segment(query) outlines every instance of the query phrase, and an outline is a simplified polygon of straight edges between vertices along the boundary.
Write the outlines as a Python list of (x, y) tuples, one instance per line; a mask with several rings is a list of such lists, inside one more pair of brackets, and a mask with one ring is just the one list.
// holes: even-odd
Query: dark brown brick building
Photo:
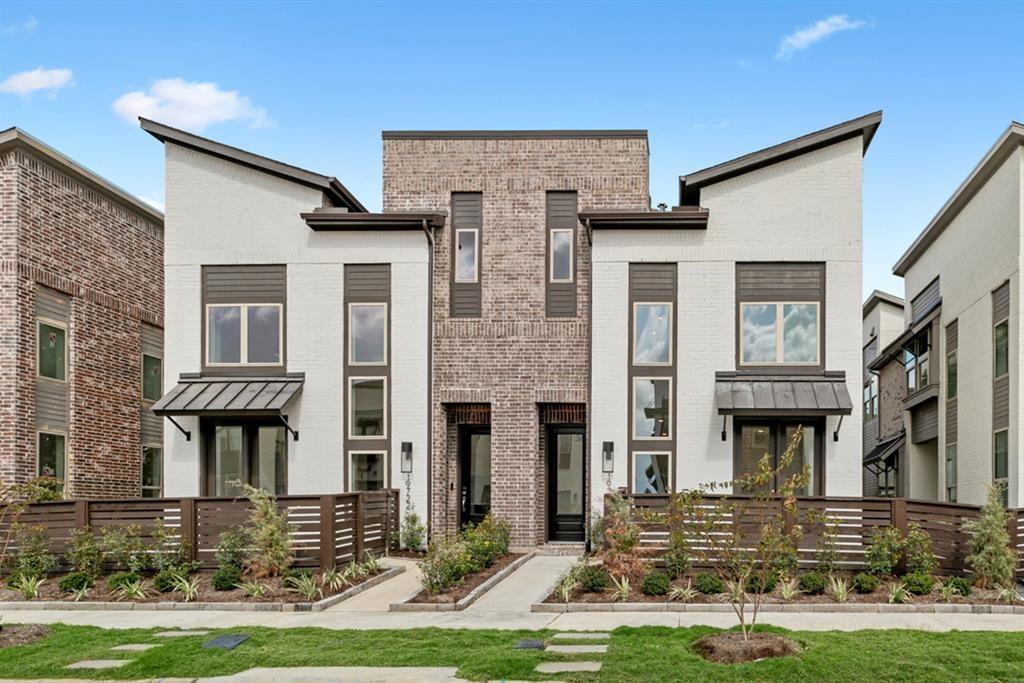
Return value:
[(40, 474), (53, 474), (64, 481), (66, 495), (80, 497), (159, 495), (161, 483), (162, 426), (147, 408), (162, 391), (163, 287), (163, 214), (22, 131), (14, 128), (0, 132), (0, 481), (22, 482)]

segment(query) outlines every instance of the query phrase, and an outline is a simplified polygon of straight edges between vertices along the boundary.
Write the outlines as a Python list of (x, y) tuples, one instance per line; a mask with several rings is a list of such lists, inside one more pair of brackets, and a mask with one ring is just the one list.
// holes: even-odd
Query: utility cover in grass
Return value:
[(524, 639), (517, 641), (514, 645), (514, 649), (541, 650), (545, 650), (545, 643), (543, 640), (531, 639)]
[(240, 634), (226, 634), (214, 638), (201, 644), (203, 649), (215, 649), (232, 650), (242, 643), (249, 639), (250, 635)]

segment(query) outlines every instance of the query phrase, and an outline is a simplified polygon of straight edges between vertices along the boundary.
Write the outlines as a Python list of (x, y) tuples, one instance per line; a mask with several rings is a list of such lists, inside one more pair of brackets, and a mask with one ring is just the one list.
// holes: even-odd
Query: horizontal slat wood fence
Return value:
[[(827, 519), (836, 536), (839, 568), (856, 571), (865, 568), (864, 554), (876, 527), (894, 526), (905, 536), (910, 525), (915, 524), (928, 533), (942, 574), (964, 575), (969, 573), (965, 560), (970, 551), (970, 534), (963, 525), (980, 514), (979, 506), (897, 498), (798, 497), (796, 519), (805, 520), (813, 510), (821, 520)], [(745, 541), (756, 542), (761, 506), (768, 506), (768, 515), (782, 517), (786, 516), (781, 500), (757, 500), (750, 496), (730, 495), (709, 495), (704, 497), (707, 505), (735, 505), (739, 519), (724, 514), (720, 521), (723, 531), (738, 522)], [(667, 493), (629, 496), (633, 508), (654, 518), (641, 523), (641, 547), (657, 558), (666, 550), (669, 530), (657, 518), (667, 510), (670, 498)], [(816, 563), (825, 524), (820, 523), (804, 526), (804, 535), (797, 547), (800, 566), (811, 567)], [(1018, 576), (1024, 575), (1024, 509), (1011, 509), (1009, 513), (1008, 529), (1011, 547), (1018, 556)], [(690, 532), (690, 547), (699, 548), (700, 540), (695, 532)], [(708, 562), (695, 565), (705, 569), (715, 559), (711, 556)]]
[[(15, 521), (21, 526), (42, 528), (48, 534), (51, 552), (63, 557), (69, 551), (69, 540), (73, 529), (89, 527), (97, 536), (106, 528), (138, 524), (141, 538), (150, 546), (157, 521), (161, 519), (170, 537), (186, 544), (190, 558), (209, 568), (216, 566), (215, 554), (221, 532), (246, 524), (251, 506), (246, 499), (207, 497), (203, 498), (179, 498), (57, 501), (31, 504), (22, 511)], [(291, 540), (295, 566), (325, 570), (363, 558), (367, 552), (379, 556), (387, 554), (399, 525), (398, 489), (380, 491), (301, 496), (278, 496), (277, 501), (292, 527)], [(10, 521), (0, 522), (0, 538), (7, 534)], [(16, 553), (16, 538), (10, 550)]]

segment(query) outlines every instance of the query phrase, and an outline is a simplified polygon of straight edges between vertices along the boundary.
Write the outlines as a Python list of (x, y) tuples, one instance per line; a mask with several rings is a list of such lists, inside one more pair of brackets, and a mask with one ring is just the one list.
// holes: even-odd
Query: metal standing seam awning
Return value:
[(214, 377), (195, 374), (180, 374), (178, 384), (153, 405), (152, 410), (156, 415), (167, 417), (190, 441), (190, 433), (182, 428), (173, 418), (179, 416), (222, 417), (256, 417), (265, 416), (278, 417), (297, 441), (299, 433), (289, 425), (282, 411), (301, 391), (304, 383), (304, 373), (289, 373), (284, 375), (257, 377)]
[(906, 437), (905, 432), (901, 432), (900, 434), (880, 442), (868, 453), (864, 457), (863, 462), (863, 466), (869, 470), (876, 473), (883, 468), (878, 464), (883, 462), (904, 445)]
[[(846, 384), (845, 372), (838, 371), (803, 375), (753, 375), (734, 372), (716, 372), (716, 407), (719, 414), (724, 416), (779, 417), (816, 417), (834, 415), (844, 416), (852, 413), (853, 406)], [(833, 438), (838, 439), (838, 425)], [(726, 434), (723, 427), (723, 441)]]

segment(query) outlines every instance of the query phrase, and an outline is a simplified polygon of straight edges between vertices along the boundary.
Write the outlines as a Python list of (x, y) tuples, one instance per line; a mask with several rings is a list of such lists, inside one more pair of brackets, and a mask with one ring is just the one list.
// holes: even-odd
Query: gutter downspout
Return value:
[(432, 475), (434, 411), (433, 402), (434, 392), (433, 381), (434, 377), (433, 363), (434, 320), (433, 307), (434, 280), (433, 276), (434, 264), (434, 250), (435, 244), (432, 228), (425, 218), (422, 222), (423, 229), (428, 245), (428, 286), (427, 365), (427, 400), (428, 416), (427, 449), (426, 514), (427, 540), (428, 544), (432, 536), (433, 519), (432, 514)]
[(592, 540), (590, 531), (593, 525), (593, 473), (588, 465), (593, 464), (592, 433), (593, 357), (593, 307), (594, 285), (594, 266), (592, 232), (589, 218), (586, 222), (588, 244), (590, 251), (590, 275), (588, 285), (588, 311), (587, 315), (588, 331), (588, 352), (587, 362), (588, 372), (586, 418), (587, 422), (586, 435), (586, 448), (587, 460), (584, 464), (584, 470), (586, 478), (586, 486), (584, 500), (587, 506), (584, 517), (585, 521), (585, 551), (589, 554), (592, 550)]

